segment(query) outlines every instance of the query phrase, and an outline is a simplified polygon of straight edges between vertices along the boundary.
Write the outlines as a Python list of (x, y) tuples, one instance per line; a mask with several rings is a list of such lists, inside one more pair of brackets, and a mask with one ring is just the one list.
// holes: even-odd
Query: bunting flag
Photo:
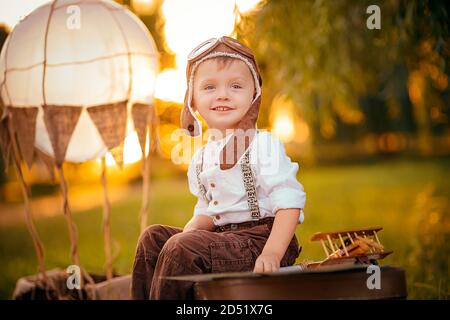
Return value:
[(124, 162), (123, 157), (124, 145), (123, 141), (120, 145), (111, 149), (110, 152), (116, 163), (122, 170)]
[(123, 101), (117, 103), (88, 107), (87, 110), (99, 133), (104, 143), (114, 158), (117, 164), (122, 168), (123, 162), (123, 142), (125, 138), (126, 131), (127, 111), (127, 101)]
[(54, 166), (55, 165), (54, 160), (52, 157), (39, 150), (40, 149), (36, 148), (35, 149), (36, 154), (43, 164), (44, 164), (48, 171), (50, 175), (50, 177), (53, 182), (55, 181), (55, 177)]
[(159, 124), (160, 126), (159, 118), (157, 114), (156, 109), (155, 107), (152, 108), (151, 125), (151, 132), (150, 137), (151, 141), (150, 150), (158, 150), (158, 153), (160, 148), (159, 141), (160, 141), (159, 136)]
[(54, 154), (55, 163), (59, 168), (65, 159), (67, 148), (82, 111), (82, 107), (73, 106), (43, 105), (44, 115), (44, 120), (52, 146)]
[(22, 157), (25, 161), (28, 167), (31, 168), (33, 161), (34, 149), (36, 126), (36, 119), (38, 112), (38, 107), (29, 107), (25, 108), (19, 107), (8, 107), (8, 109), (11, 113), (11, 117), (12, 125), (13, 129), (18, 141), (18, 143)]
[(145, 148), (147, 140), (147, 132), (148, 124), (152, 121), (153, 117), (152, 118), (153, 112), (153, 106), (149, 104), (135, 103), (132, 108), (132, 114), (134, 125), (139, 141), (143, 157), (145, 157)]

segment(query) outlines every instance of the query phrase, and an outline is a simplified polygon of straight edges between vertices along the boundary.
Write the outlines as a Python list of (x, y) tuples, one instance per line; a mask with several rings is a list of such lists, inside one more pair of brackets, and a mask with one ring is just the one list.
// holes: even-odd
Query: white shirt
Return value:
[[(194, 209), (194, 215), (207, 215), (213, 217), (214, 225), (219, 226), (234, 223), (239, 223), (252, 220), (247, 201), (247, 196), (242, 177), (242, 172), (239, 163), (229, 170), (220, 170), (220, 152), (232, 134), (228, 134), (225, 138), (214, 141), (209, 139), (205, 147), (203, 161), (203, 170), (200, 175), (200, 180), (205, 187), (207, 200), (200, 194), (196, 173), (196, 163), (201, 164), (201, 149), (194, 154), (187, 172), (190, 192), (199, 198)], [(260, 218), (273, 217), (279, 209), (300, 208), (299, 224), (303, 222), (304, 218), (303, 211), (306, 199), (306, 194), (302, 185), (296, 178), (299, 167), (298, 163), (294, 162), (286, 155), (284, 147), (281, 141), (270, 133), (265, 131), (257, 130), (257, 134), (250, 147), (250, 163), (255, 179), (257, 196), (260, 213)]]

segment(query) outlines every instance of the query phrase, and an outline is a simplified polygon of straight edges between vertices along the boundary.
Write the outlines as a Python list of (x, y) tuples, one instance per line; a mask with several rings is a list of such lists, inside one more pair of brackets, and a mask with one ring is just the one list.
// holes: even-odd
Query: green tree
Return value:
[[(448, 10), (443, 2), (435, 1), (401, 0), (379, 1), (315, 1), (274, 0), (266, 2), (254, 13), (240, 17), (237, 33), (253, 47), (262, 66), (265, 88), (274, 94), (278, 92), (288, 95), (294, 102), (313, 128), (317, 126), (322, 134), (326, 134), (328, 128), (334, 129), (337, 120), (349, 123), (360, 122), (362, 126), (371, 120), (361, 116), (361, 97), (374, 96), (380, 98), (384, 103), (393, 105), (405, 103), (413, 107), (412, 113), (423, 153), (427, 151), (431, 134), (431, 105), (428, 101), (433, 100), (442, 113), (447, 113), (444, 92), (448, 92), (448, 58), (450, 54), (448, 19)], [(366, 27), (367, 7), (375, 3), (381, 8), (381, 30), (370, 30)], [(372, 107), (381, 108), (382, 104)]]

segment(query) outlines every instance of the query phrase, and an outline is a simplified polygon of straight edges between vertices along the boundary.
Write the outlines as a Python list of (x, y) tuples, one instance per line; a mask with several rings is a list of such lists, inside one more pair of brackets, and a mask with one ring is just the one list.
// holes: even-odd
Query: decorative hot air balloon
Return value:
[[(38, 8), (28, 15), (12, 30), (3, 47), (0, 57), (0, 98), (3, 110), (0, 135), (6, 156), (12, 146), (17, 171), (21, 177), (19, 155), (30, 167), (36, 154), (45, 159), (47, 164), (54, 164), (60, 173), (61, 185), (64, 196), (64, 211), (68, 220), (72, 244), (72, 259), (75, 264), (79, 263), (76, 246), (76, 230), (72, 220), (67, 198), (67, 189), (61, 165), (65, 161), (78, 163), (102, 157), (109, 151), (120, 166), (123, 161), (123, 143), (126, 135), (136, 130), (144, 156), (149, 123), (154, 118), (153, 97), (154, 85), (158, 67), (157, 49), (151, 36), (144, 24), (133, 14), (125, 8), (109, 0), (54, 0)], [(36, 248), (42, 247), (33, 226), (29, 206), (26, 206)], [(21, 179), (26, 197), (27, 184)], [(38, 256), (44, 254), (37, 249)], [(40, 264), (43, 270), (43, 256)], [(109, 211), (106, 203), (105, 212)]]

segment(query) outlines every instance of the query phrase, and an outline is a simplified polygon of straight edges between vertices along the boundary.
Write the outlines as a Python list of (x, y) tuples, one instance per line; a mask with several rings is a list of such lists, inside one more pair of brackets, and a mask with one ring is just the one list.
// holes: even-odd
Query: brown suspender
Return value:
[(201, 183), (200, 176), (200, 174), (203, 170), (203, 166), (204, 152), (205, 146), (203, 146), (201, 150), (201, 162), (200, 164), (196, 164), (196, 172), (197, 182), (199, 187), (200, 195), (208, 202), (209, 202), (208, 198), (206, 196), (206, 190), (205, 186)]
[(255, 178), (251, 169), (250, 162), (250, 149), (247, 149), (244, 155), (244, 160), (241, 164), (241, 168), (244, 185), (247, 195), (247, 200), (248, 204), (251, 214), (253, 220), (257, 220), (260, 218), (260, 214), (258, 202), (257, 198)]

